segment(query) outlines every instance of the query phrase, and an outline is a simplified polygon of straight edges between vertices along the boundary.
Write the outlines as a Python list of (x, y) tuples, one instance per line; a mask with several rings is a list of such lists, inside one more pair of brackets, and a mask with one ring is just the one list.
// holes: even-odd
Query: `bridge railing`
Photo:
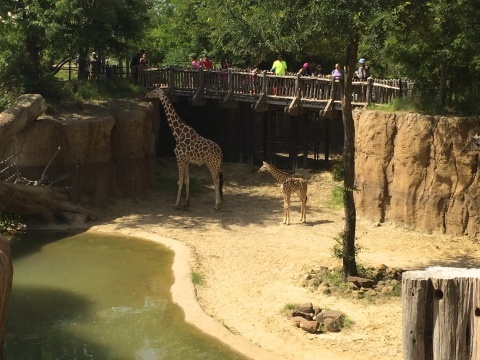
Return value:
[[(212, 98), (222, 99), (226, 102), (234, 99), (259, 103), (263, 101), (291, 102), (291, 107), (300, 106), (325, 107), (329, 104), (341, 104), (343, 81), (327, 78), (310, 77), (295, 75), (277, 76), (267, 72), (255, 73), (242, 70), (202, 70), (183, 69), (172, 67), (140, 69), (137, 83), (145, 88), (163, 87), (180, 94), (191, 95), (193, 99)], [(366, 81), (352, 81), (352, 106), (364, 106), (372, 102), (380, 104), (389, 103), (399, 97), (412, 95), (414, 88), (412, 81), (396, 79), (390, 80), (384, 80), (370, 78)]]

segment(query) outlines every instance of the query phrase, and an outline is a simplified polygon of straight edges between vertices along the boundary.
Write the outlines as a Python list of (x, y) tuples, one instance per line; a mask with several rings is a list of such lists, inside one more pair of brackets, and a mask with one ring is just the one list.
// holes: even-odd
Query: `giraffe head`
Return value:
[(477, 135), (473, 136), (469, 136), (466, 142), (466, 146), (462, 149), (461, 154), (469, 154), (471, 155), (480, 154), (480, 135)]
[(261, 167), (259, 168), (258, 172), (270, 171), (269, 170), (269, 166), (270, 168), (269, 164), (264, 161), (263, 162), (263, 163)]
[(155, 88), (155, 89), (147, 93), (144, 97), (146, 99), (158, 99), (166, 96), (165, 91), (164, 89), (160, 88)]

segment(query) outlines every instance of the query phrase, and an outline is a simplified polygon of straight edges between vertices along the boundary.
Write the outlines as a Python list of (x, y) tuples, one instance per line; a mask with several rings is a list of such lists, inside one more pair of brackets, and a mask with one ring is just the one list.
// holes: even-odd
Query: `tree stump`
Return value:
[(480, 269), (473, 269), (430, 267), (423, 271), (409, 271), (402, 274), (403, 336), (404, 360), (443, 360), (447, 359), (464, 360), (480, 360)]

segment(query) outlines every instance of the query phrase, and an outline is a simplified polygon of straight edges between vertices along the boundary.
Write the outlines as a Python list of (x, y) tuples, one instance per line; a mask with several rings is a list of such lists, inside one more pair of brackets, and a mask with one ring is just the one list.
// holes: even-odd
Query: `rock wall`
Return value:
[(410, 228), (426, 231), (439, 231), (450, 234), (465, 234), (473, 236), (480, 233), (480, 181), (478, 169), (478, 155), (460, 154), (469, 135), (474, 135), (480, 128), (480, 118), (476, 117), (467, 118), (453, 117), (427, 116), (410, 113), (387, 113), (375, 111), (363, 111), (354, 113), (356, 132), (356, 182), (358, 190), (355, 194), (357, 213), (378, 222), (390, 221), (402, 223)]
[(53, 160), (47, 172), (50, 178), (53, 179), (66, 173), (70, 175), (66, 180), (59, 182), (56, 186), (67, 186), (70, 190), (73, 202), (84, 203), (98, 203), (111, 197), (125, 197), (143, 195), (154, 183), (156, 148), (156, 140), (158, 136), (159, 116), (153, 116), (154, 110), (151, 104), (145, 103), (127, 107), (121, 110), (103, 111), (96, 114), (94, 110), (59, 118), (52, 116), (41, 116), (29, 126), (20, 132), (8, 144), (0, 144), (0, 159), (6, 159), (15, 153), (18, 167), (23, 177), (30, 180), (38, 180), (60, 145), (61, 150)]

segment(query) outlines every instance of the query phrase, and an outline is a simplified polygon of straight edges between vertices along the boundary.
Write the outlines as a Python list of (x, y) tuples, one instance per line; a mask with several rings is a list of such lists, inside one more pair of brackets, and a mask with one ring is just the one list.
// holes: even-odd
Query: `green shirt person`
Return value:
[(286, 62), (283, 60), (281, 55), (280, 54), (275, 62), (274, 62), (270, 71), (273, 72), (275, 72), (276, 75), (284, 75), (286, 74), (287, 66)]

